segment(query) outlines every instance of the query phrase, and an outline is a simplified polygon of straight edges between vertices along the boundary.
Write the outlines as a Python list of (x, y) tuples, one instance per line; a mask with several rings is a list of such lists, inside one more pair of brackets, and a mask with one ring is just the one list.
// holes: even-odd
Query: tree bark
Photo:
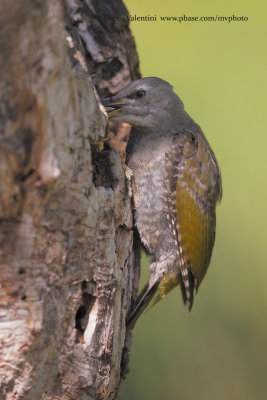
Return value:
[(116, 92), (129, 81), (139, 77), (137, 56), (126, 18), (113, 18), (127, 13), (120, 0), (80, 0), (27, 0), (20, 2), (13, 0), (1, 0), (0, 33), (0, 261), (0, 399), (115, 399), (121, 378), (126, 374), (131, 337), (124, 338), (126, 316), (136, 296), (139, 276), (139, 248), (134, 240), (131, 201), (128, 197), (124, 173), (120, 158), (114, 150), (101, 151), (106, 133), (107, 120), (95, 89), (103, 96)]

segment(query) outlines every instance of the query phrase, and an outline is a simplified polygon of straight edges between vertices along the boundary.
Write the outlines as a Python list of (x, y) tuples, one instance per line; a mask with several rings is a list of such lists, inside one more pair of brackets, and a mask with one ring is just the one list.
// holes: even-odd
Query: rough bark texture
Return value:
[(106, 117), (101, 109), (94, 84), (103, 95), (117, 91), (129, 81), (138, 77), (138, 62), (133, 40), (125, 21), (104, 17), (125, 14), (126, 10), (120, 1), (83, 1), (69, 0), (65, 2), (44, 0), (1, 0), (0, 29), (0, 275), (0, 399), (114, 399), (122, 376), (126, 373), (130, 336), (125, 343), (125, 319), (137, 290), (139, 271), (138, 249), (133, 250), (133, 227), (131, 205), (127, 193), (123, 168), (118, 154), (112, 150), (99, 152), (105, 134)]

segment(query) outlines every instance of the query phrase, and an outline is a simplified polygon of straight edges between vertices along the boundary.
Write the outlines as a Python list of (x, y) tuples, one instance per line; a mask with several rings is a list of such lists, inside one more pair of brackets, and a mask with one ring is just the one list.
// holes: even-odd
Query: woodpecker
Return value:
[(216, 218), (216, 205), (222, 196), (221, 173), (215, 156), (201, 129), (186, 112), (182, 102), (168, 82), (156, 77), (146, 77), (132, 82), (112, 97), (102, 102), (107, 107), (109, 119), (115, 121), (129, 123), (132, 127), (129, 141), (126, 150), (126, 163), (133, 175), (133, 192), (135, 224), (147, 253), (151, 256), (150, 275), (149, 281), (139, 296), (130, 314), (127, 322), (128, 328), (132, 328), (140, 314), (154, 297), (153, 305), (163, 298), (174, 288), (180, 284), (183, 301), (190, 311), (193, 305), (194, 295), (204, 277), (210, 262), (215, 238)]

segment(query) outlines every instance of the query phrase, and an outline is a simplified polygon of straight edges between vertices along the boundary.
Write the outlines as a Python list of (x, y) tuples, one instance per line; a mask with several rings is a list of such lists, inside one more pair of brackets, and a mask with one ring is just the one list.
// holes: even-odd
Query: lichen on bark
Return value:
[[(123, 167), (117, 153), (113, 150), (99, 151), (106, 136), (106, 116), (100, 104), (97, 92), (120, 89), (118, 82), (129, 80), (138, 73), (137, 58), (133, 44), (131, 50), (137, 59), (131, 64), (125, 55), (125, 39), (118, 38), (118, 31), (122, 29), (122, 37), (131, 36), (127, 26), (117, 27), (109, 35), (116, 45), (104, 44), (111, 52), (103, 53), (103, 44), (94, 47), (94, 54), (87, 48), (74, 17), (80, 11), (89, 36), (98, 37), (86, 23), (97, 14), (95, 1), (69, 2), (27, 0), (23, 2), (2, 0), (0, 22), (0, 94), (0, 323), (0, 399), (111, 399), (115, 397), (121, 378), (127, 368), (127, 353), (131, 340), (128, 336), (125, 348), (125, 320), (133, 299), (136, 295), (139, 274), (138, 263), (138, 250), (133, 251), (133, 225), (130, 199), (127, 195)], [(111, 71), (108, 80), (101, 73), (99, 63), (109, 63), (105, 58), (112, 53), (123, 64), (120, 69)], [(118, 3), (110, 1), (111, 9), (115, 14)], [(121, 55), (116, 48), (119, 40), (123, 41)], [(102, 7), (107, 7), (107, 2), (103, 1)]]

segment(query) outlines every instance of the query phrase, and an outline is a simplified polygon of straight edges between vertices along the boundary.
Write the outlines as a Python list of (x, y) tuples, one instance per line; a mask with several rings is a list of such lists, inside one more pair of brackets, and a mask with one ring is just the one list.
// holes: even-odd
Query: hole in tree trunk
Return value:
[(88, 323), (89, 315), (94, 305), (96, 298), (85, 290), (87, 289), (87, 283), (88, 282), (84, 281), (81, 283), (82, 295), (82, 303), (78, 309), (76, 313), (76, 318), (75, 316), (76, 322), (75, 327), (77, 330), (77, 340), (79, 341), (81, 340)]

